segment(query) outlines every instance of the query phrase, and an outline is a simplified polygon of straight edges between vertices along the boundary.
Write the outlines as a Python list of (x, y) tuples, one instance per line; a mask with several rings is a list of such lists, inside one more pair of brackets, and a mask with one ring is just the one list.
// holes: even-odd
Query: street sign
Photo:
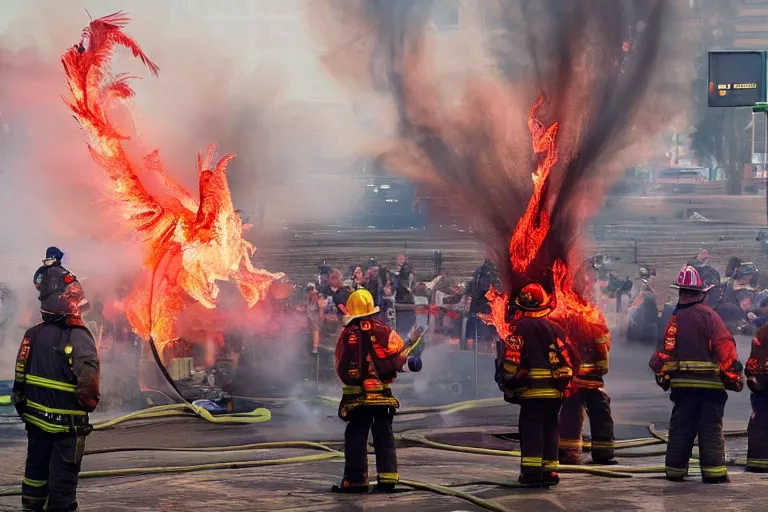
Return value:
[(768, 101), (766, 92), (767, 82), (766, 51), (710, 51), (708, 58), (708, 107), (753, 107), (756, 103)]

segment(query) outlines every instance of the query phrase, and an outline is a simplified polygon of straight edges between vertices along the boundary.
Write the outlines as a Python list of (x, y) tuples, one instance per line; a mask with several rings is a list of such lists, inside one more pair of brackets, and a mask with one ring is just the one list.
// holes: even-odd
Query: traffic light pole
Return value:
[(768, 102), (759, 102), (754, 105), (752, 109), (754, 113), (761, 112), (765, 115), (765, 119), (764, 142), (765, 140), (764, 151), (762, 160), (763, 168), (763, 177), (766, 188), (766, 224), (768, 227), (768, 162), (766, 162), (768, 155)]

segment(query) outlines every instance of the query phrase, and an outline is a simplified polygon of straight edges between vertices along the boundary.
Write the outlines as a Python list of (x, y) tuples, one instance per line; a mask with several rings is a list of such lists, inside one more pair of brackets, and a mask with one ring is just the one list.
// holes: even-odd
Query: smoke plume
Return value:
[(461, 45), (450, 38), (471, 41), (475, 26), (433, 38), (429, 15), (445, 7), (439, 2), (407, 0), (362, 0), (355, 2), (316, 2), (315, 31), (330, 49), (323, 59), (328, 69), (355, 94), (367, 90), (391, 101), (395, 129), (373, 151), (384, 166), (450, 199), (463, 213), (475, 216), (482, 222), (488, 248), (496, 260), (507, 292), (513, 292), (524, 283), (514, 276), (509, 261), (509, 240), (530, 199), (535, 158), (527, 125), (530, 107), (540, 95), (545, 102), (537, 114), (546, 127), (558, 122), (558, 160), (540, 206), (550, 213), (551, 228), (527, 279), (547, 280), (554, 260), (572, 261), (578, 256), (578, 233), (586, 218), (599, 207), (601, 198), (620, 172), (641, 159), (643, 147), (665, 128), (685, 96), (685, 66), (675, 59), (685, 55), (676, 21), (676, 3), (664, 0), (581, 0), (573, 3), (556, 0), (524, 0), (499, 2), (493, 28), (481, 33), (492, 57), (491, 66), (462, 61), (466, 73), (457, 78), (438, 72)]
[[(113, 69), (137, 74), (144, 79), (133, 82), (137, 95), (130, 108), (139, 146), (147, 153), (157, 148), (168, 172), (192, 191), (198, 189), (194, 155), (211, 143), (219, 143), (222, 151), (238, 153), (228, 172), (235, 204), (253, 223), (256, 212), (264, 211), (267, 224), (299, 218), (323, 219), (344, 214), (345, 201), (329, 200), (329, 196), (351, 196), (354, 184), (342, 179), (330, 187), (317, 184), (328, 170), (342, 169), (352, 148), (357, 145), (354, 116), (314, 58), (302, 15), (278, 17), (279, 26), (261, 21), (260, 14), (247, 2), (223, 6), (197, 1), (176, 4), (139, 0), (130, 4), (131, 25), (127, 29), (161, 69), (159, 78), (150, 77), (140, 66), (117, 53)], [(124, 4), (113, 0), (67, 2), (66, 9), (40, 0), (12, 2), (0, 22), (0, 174), (4, 183), (0, 190), (0, 236), (5, 242), (0, 250), (0, 282), (8, 282), (28, 315), (17, 322), (24, 325), (35, 319), (36, 296), (30, 280), (48, 245), (58, 245), (65, 253), (64, 264), (79, 276), (90, 299), (113, 299), (116, 285), (138, 274), (142, 258), (133, 234), (107, 200), (109, 184), (102, 171), (91, 160), (82, 133), (60, 97), (67, 90), (59, 56), (80, 39), (81, 30), (94, 18), (119, 10)], [(252, 231), (249, 236), (258, 248), (258, 231)], [(17, 332), (5, 334), (16, 344)]]

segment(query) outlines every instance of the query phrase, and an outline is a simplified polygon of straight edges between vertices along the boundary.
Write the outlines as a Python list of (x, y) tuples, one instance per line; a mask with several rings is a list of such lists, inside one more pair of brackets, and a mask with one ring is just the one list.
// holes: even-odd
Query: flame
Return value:
[(509, 251), (512, 268), (517, 272), (525, 274), (544, 241), (550, 226), (548, 212), (542, 206), (542, 200), (551, 170), (557, 162), (557, 154), (556, 139), (558, 128), (558, 122), (547, 127), (534, 116), (543, 103), (543, 96), (538, 96), (529, 112), (528, 127), (532, 137), (532, 145), (535, 153), (544, 155), (537, 165), (536, 171), (532, 175), (534, 189), (523, 216), (518, 222), (510, 240)]
[[(122, 30), (130, 20), (121, 11), (95, 20), (84, 30), (81, 42), (63, 53), (62, 60), (72, 97), (67, 104), (88, 138), (87, 143), (91, 156), (110, 178), (120, 212), (145, 243), (145, 280), (125, 298), (126, 314), (134, 332), (143, 338), (153, 337), (161, 352), (164, 345), (177, 337), (175, 323), (180, 313), (195, 302), (209, 309), (215, 308), (219, 289), (215, 281), (230, 280), (236, 283), (249, 308), (264, 298), (273, 282), (283, 277), (282, 273), (274, 274), (254, 267), (250, 261), (256, 248), (242, 237), (244, 226), (233, 206), (226, 174), (227, 167), (235, 154), (227, 154), (216, 160), (217, 145), (211, 145), (205, 154), (198, 153), (197, 166), (200, 187), (196, 198), (167, 174), (156, 151), (148, 153), (141, 167), (131, 160), (124, 145), (131, 138), (121, 133), (106, 114), (110, 107), (135, 95), (128, 81), (135, 76), (126, 74), (110, 75), (110, 61), (116, 46), (126, 47), (156, 76), (160, 70)], [(162, 186), (162, 192), (151, 193), (139, 177), (149, 172)]]
[(488, 300), (491, 312), (489, 314), (479, 313), (477, 315), (482, 321), (495, 327), (499, 336), (502, 340), (508, 338), (512, 333), (511, 324), (506, 320), (507, 306), (509, 296), (502, 291), (498, 290), (491, 286), (489, 290), (485, 295)]
[[(550, 227), (549, 214), (543, 201), (549, 183), (550, 173), (557, 162), (557, 136), (559, 126), (557, 122), (547, 126), (535, 116), (543, 101), (543, 96), (538, 96), (529, 112), (528, 127), (531, 134), (533, 151), (538, 155), (542, 155), (532, 176), (533, 184), (533, 191), (525, 212), (518, 222), (510, 239), (509, 250), (510, 261), (514, 271), (526, 275), (544, 242)], [(550, 317), (562, 325), (575, 343), (584, 343), (608, 336), (609, 332), (606, 321), (599, 309), (576, 292), (573, 287), (572, 275), (566, 263), (558, 258), (553, 262), (551, 270), (553, 277), (555, 307)], [(506, 317), (509, 294), (491, 288), (486, 295), (491, 309), (491, 314), (481, 316), (482, 320), (493, 325), (502, 339), (511, 334), (511, 326)], [(609, 342), (605, 342), (605, 349), (609, 348)]]

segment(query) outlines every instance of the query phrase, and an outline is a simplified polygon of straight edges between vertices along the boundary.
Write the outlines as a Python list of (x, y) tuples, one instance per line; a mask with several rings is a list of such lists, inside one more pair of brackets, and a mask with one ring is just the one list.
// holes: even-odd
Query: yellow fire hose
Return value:
[(261, 423), (271, 420), (271, 413), (268, 409), (262, 408), (257, 408), (252, 411), (245, 413), (224, 414), (215, 416), (202, 407), (187, 403), (158, 406), (131, 413), (106, 421), (93, 424), (94, 430), (102, 430), (110, 428), (120, 423), (132, 420), (162, 417), (177, 416), (198, 416), (207, 421), (216, 424), (242, 424)]
[[(306, 448), (320, 450), (327, 453), (277, 459), (212, 463), (178, 466), (125, 468), (109, 470), (86, 471), (79, 474), (83, 478), (90, 478), (146, 474), (179, 473), (209, 470), (234, 469), (287, 464), (302, 463), (341, 458), (343, 453), (325, 444), (307, 441), (294, 441), (190, 448), (141, 447), (131, 448), (115, 448), (87, 451), (85, 455), (91, 455), (124, 451), (193, 452), (226, 452), (286, 448)], [(95, 424), (94, 430), (104, 430), (127, 421), (168, 417), (199, 417), (215, 424), (244, 424), (268, 421), (271, 417), (270, 410), (258, 408), (250, 412), (215, 416), (201, 407), (186, 403), (154, 407)], [(632, 474), (655, 473), (664, 473), (664, 466), (612, 466), (609, 470), (584, 466), (559, 465), (557, 470), (566, 473), (581, 473), (610, 478), (632, 478)], [(510, 512), (506, 508), (492, 501), (482, 499), (448, 486), (410, 480), (400, 480), (401, 484), (414, 489), (428, 491), (459, 498), (491, 511)], [(519, 457), (521, 452), (454, 445), (432, 441), (421, 435), (413, 433), (405, 433), (398, 436), (401, 440), (435, 449), (474, 454)], [(442, 406), (406, 409), (397, 414), (451, 414), (472, 408), (492, 406), (501, 403), (499, 398), (461, 402)], [(652, 437), (617, 441), (616, 450), (664, 444), (668, 439), (651, 424), (648, 429)], [(452, 487), (482, 483), (512, 487), (518, 487), (513, 483), (487, 479), (482, 481), (457, 484)], [(0, 490), (0, 496), (20, 495), (20, 487)], [(330, 404), (338, 403), (337, 399), (330, 397), (317, 397), (315, 401)], [(746, 435), (744, 431), (724, 432), (725, 437), (736, 437)], [(662, 452), (627, 454), (634, 457), (658, 455)], [(728, 465), (742, 465), (746, 462), (733, 458)], [(694, 469), (699, 461), (692, 460)], [(583, 446), (588, 447), (590, 442), (585, 442)]]

